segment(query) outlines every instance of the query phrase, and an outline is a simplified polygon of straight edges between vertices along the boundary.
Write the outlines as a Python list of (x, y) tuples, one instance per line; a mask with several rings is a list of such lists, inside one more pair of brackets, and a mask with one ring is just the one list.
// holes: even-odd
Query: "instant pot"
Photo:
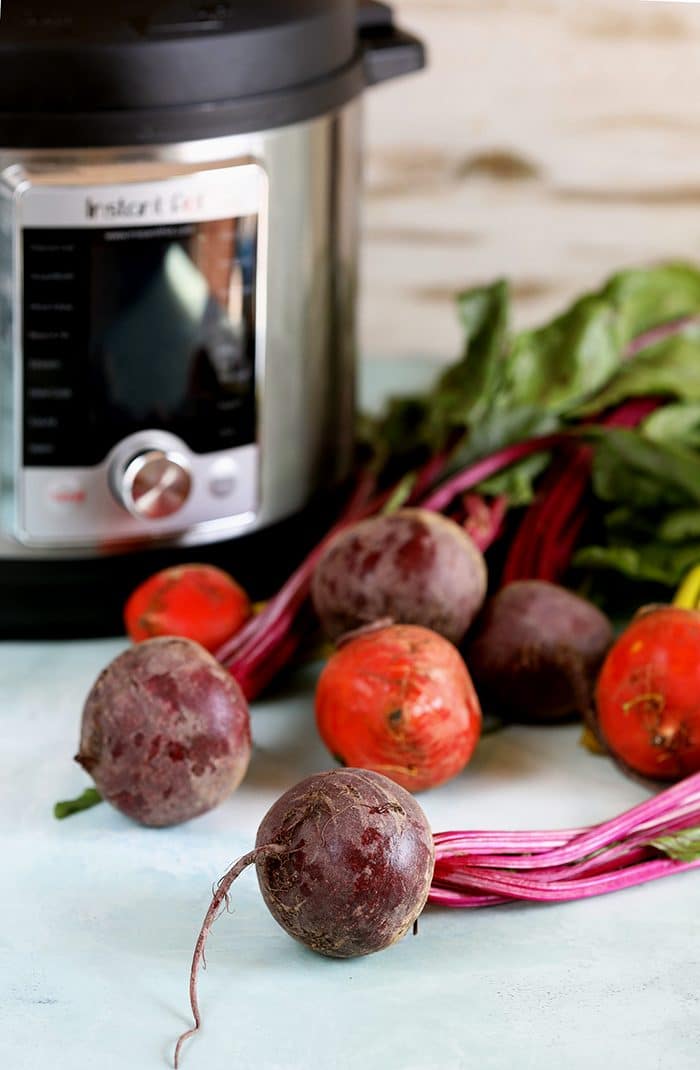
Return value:
[(347, 474), (353, 447), (357, 222), (361, 151), (361, 98), (366, 87), (423, 66), (422, 44), (395, 27), (388, 5), (350, 0), (124, 1), (104, 8), (88, 0), (14, 2), (3, 5), (0, 27), (0, 453), (2, 492), (0, 523), (0, 632), (6, 636), (97, 633), (118, 628), (121, 604), (133, 584), (165, 563), (190, 559), (218, 561), (259, 591), (279, 579), (278, 573), (311, 532), (307, 504)]

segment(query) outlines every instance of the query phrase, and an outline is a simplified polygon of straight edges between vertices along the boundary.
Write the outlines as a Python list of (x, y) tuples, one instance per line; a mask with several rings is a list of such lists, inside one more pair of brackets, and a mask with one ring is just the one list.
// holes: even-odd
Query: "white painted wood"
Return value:
[(518, 323), (536, 323), (622, 265), (665, 259), (698, 258), (700, 249), (700, 4), (645, 3), (633, 0), (397, 0), (398, 19), (425, 39), (430, 51), (430, 71), (377, 89), (367, 99), (368, 152), (362, 316), (363, 351), (384, 356), (453, 357), (460, 345), (452, 295), (461, 288), (505, 274), (513, 280)]

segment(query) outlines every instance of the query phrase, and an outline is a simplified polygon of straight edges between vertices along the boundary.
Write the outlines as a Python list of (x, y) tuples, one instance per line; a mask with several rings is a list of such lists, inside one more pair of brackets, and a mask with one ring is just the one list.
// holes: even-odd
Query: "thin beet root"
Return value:
[(175, 1047), (174, 1058), (175, 1070), (179, 1067), (180, 1052), (184, 1043), (201, 1028), (201, 1017), (198, 1000), (197, 985), (200, 966), (204, 961), (204, 955), (206, 944), (210, 930), (220, 913), (222, 905), (227, 902), (229, 892), (234, 882), (248, 866), (256, 862), (259, 857), (283, 853), (287, 848), (275, 845), (267, 845), (255, 849), (242, 856), (227, 872), (218, 883), (200, 931), (194, 950), (190, 974), (189, 991), (191, 1009), (195, 1024), (180, 1036)]

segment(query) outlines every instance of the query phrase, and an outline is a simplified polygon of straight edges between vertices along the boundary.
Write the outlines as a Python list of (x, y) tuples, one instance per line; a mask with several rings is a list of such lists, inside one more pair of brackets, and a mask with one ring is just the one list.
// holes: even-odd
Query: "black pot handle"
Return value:
[(391, 6), (376, 0), (361, 0), (358, 6), (358, 25), (360, 45), (363, 52), (366, 83), (370, 86), (425, 68), (427, 60), (425, 46), (418, 38), (394, 26)]

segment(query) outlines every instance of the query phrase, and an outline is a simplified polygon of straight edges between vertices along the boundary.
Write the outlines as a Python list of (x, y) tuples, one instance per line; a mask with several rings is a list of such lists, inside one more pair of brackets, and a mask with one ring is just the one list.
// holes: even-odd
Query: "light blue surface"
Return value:
[(381, 409), (385, 399), (425, 392), (431, 388), (442, 371), (442, 366), (434, 360), (416, 358), (408, 360), (397, 360), (373, 358), (360, 363), (358, 390), (360, 407), (363, 412), (375, 412)]
[[(183, 1070), (430, 1070), (596, 1070), (621, 1066), (642, 1070), (697, 1070), (700, 1035), (699, 876), (693, 873), (597, 900), (547, 907), (516, 906), (472, 913), (427, 910), (417, 936), (368, 959), (336, 962), (315, 956), (290, 940), (266, 913), (251, 870), (234, 887), (231, 917), (221, 916), (212, 933), (201, 989), (204, 1029), (184, 1050)], [(173, 830), (142, 830), (105, 805), (60, 823), (51, 818), (52, 803), (80, 792), (88, 780), (71, 758), (76, 748), (82, 700), (98, 672), (124, 644), (101, 641), (70, 644), (5, 644), (0, 647), (0, 714), (3, 739), (0, 782), (0, 831), (2, 851), (0, 951), (0, 1067), (4, 1070), (144, 1070), (168, 1066), (175, 1037), (188, 1024), (187, 973), (194, 939), (213, 883), (235, 857), (251, 847), (259, 819), (278, 795), (302, 776), (331, 765), (312, 726), (312, 673), (300, 678), (295, 689), (254, 707), (255, 752), (249, 775), (237, 793), (217, 811)], [(420, 797), (434, 828), (571, 826), (602, 819), (643, 798), (644, 790), (577, 745), (577, 728), (511, 729), (483, 740), (469, 769), (451, 784)]]

